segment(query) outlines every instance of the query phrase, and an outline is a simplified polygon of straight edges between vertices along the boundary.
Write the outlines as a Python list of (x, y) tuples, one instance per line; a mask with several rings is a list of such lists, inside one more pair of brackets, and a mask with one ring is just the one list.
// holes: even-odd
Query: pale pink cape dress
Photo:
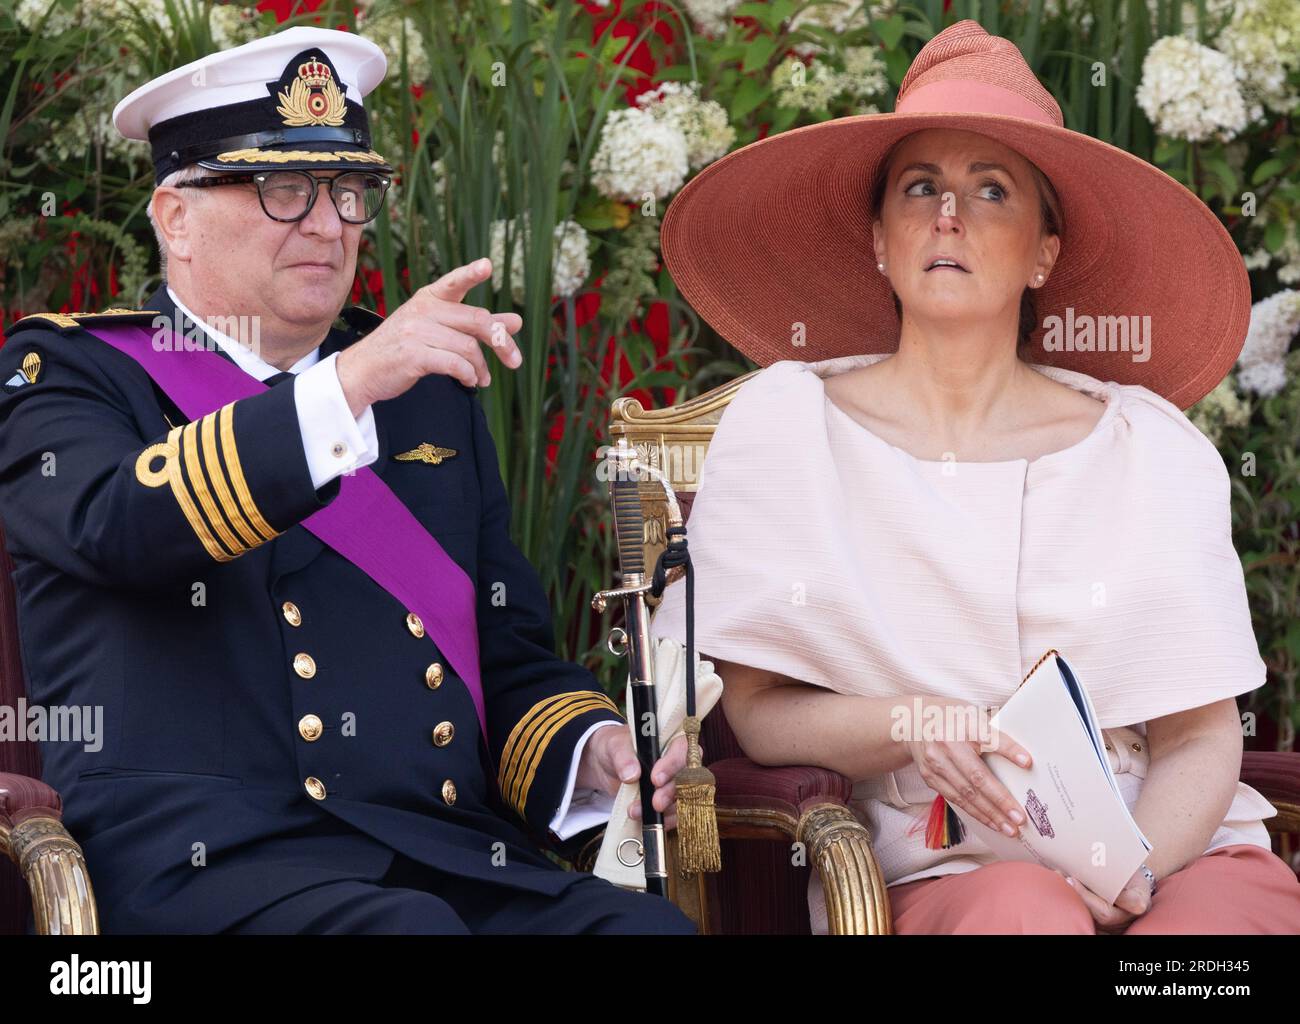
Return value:
[[(1082, 373), (1038, 365), (1035, 370), (1106, 402), (1106, 409), (1090, 434), (1070, 447), (1037, 458), (984, 463), (920, 460), (875, 435), (827, 398), (822, 379), (889, 356), (861, 355), (814, 362), (782, 361), (763, 369), (733, 396), (711, 441), (687, 527), (696, 580), (696, 647), (702, 656), (755, 666), (843, 693), (874, 695), (930, 693), (983, 704), (1002, 704), (1046, 649), (1058, 648), (1087, 688), (1112, 747), (1111, 764), (1131, 808), (1145, 773), (1145, 720), (1244, 694), (1264, 684), (1266, 673), (1252, 629), (1241, 563), (1231, 541), (1229, 477), (1219, 451), (1177, 408), (1145, 387), (1104, 382)], [(853, 808), (868, 827), (887, 885), (975, 869), (996, 859), (977, 838), (943, 851), (924, 847), (924, 817), (935, 794), (911, 767), (855, 786)], [(1277, 810), (1253, 788), (1240, 782), (1232, 805), (1206, 850), (1244, 843), (1270, 849), (1264, 820)], [(670, 587), (652, 621), (652, 635), (685, 639), (683, 585)], [(809, 893), (814, 931), (826, 927), (819, 883), (814, 873)]]

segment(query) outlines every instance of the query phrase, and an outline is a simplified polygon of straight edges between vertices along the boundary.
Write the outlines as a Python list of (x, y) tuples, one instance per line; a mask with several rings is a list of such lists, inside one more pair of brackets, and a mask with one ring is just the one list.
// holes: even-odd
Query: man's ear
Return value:
[(169, 259), (177, 259), (188, 261), (192, 255), (192, 246), (189, 232), (192, 223), (186, 218), (189, 211), (186, 198), (179, 189), (168, 187), (157, 188), (152, 198), (154, 221), (166, 240)]

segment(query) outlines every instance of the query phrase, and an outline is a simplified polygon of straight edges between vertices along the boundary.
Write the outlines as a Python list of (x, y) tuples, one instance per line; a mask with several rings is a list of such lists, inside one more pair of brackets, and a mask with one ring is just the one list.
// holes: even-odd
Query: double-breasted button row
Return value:
[(441, 789), (441, 794), (445, 802), (449, 805), (455, 804), (457, 793), (456, 786), (452, 780), (448, 779), (443, 782)]
[(326, 788), (321, 780), (313, 776), (306, 778), (304, 784), (305, 788), (309, 795), (318, 800), (323, 800), (326, 796)]
[(454, 735), (454, 724), (449, 721), (443, 721), (436, 726), (432, 732), (432, 738), (435, 745), (439, 747), (444, 747), (450, 743)]
[(406, 624), (408, 629), (412, 635), (418, 638), (423, 638), (425, 634), (424, 626), (419, 616), (412, 612), (408, 612), (406, 619)]
[(298, 730), (303, 739), (309, 742), (319, 739), (323, 732), (323, 722), (316, 714), (307, 714), (301, 718), (298, 724)]
[(296, 605), (290, 601), (285, 601), (282, 605), (282, 612), (285, 619), (290, 625), (295, 627), (300, 626), (302, 620), (300, 611)]

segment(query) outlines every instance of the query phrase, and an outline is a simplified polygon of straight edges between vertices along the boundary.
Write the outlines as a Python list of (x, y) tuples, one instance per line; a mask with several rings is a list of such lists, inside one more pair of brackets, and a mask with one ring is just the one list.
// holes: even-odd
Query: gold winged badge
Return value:
[(456, 455), (457, 450), (436, 446), (427, 442), (422, 442), (417, 447), (406, 452), (393, 455), (394, 460), (409, 461), (420, 461), (437, 466), (443, 461)]

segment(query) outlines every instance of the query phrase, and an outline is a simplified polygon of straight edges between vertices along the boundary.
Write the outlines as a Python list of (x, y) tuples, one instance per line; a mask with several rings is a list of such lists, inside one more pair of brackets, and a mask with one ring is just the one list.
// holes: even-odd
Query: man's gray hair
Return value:
[[(173, 186), (179, 183), (203, 178), (215, 173), (192, 162), (168, 174), (156, 187)], [(147, 215), (154, 232), (159, 254), (161, 276), (166, 281), (168, 255), (167, 244), (162, 232), (154, 218), (152, 206), (155, 197), (151, 195), (150, 199), (146, 206)]]

